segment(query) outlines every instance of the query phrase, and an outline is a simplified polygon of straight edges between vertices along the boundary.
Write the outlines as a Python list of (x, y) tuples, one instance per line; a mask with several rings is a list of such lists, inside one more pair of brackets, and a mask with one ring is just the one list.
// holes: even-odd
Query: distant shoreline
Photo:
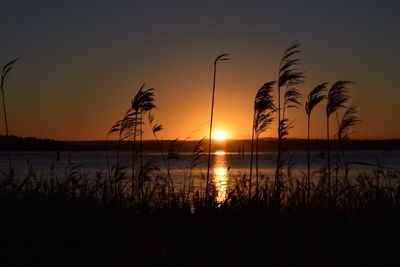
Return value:
[[(128, 151), (132, 149), (132, 141), (127, 141), (119, 142), (115, 140), (109, 141), (62, 141), (47, 139), (41, 139), (32, 137), (0, 136), (0, 151), (94, 151), (117, 150)], [(333, 149), (356, 150), (380, 150), (391, 151), (400, 150), (400, 139), (385, 139), (381, 140), (345, 140), (343, 144), (338, 144), (334, 139), (331, 143)], [(251, 152), (251, 140), (243, 139), (241, 140), (228, 140), (222, 143), (214, 141), (212, 144), (213, 150), (224, 150), (230, 152)], [(307, 139), (287, 139), (284, 143), (288, 150), (299, 151), (307, 149)], [(277, 140), (272, 138), (259, 139), (259, 151), (273, 151), (277, 149)], [(191, 151), (199, 140), (178, 140), (176, 144), (178, 151), (187, 152)], [(153, 140), (143, 140), (143, 150), (150, 151), (160, 151), (160, 144)], [(324, 150), (326, 146), (326, 141), (322, 139), (312, 139), (310, 145), (311, 150)], [(162, 140), (164, 152), (167, 152), (169, 147), (173, 140)], [(203, 140), (203, 148), (207, 150), (207, 140)]]

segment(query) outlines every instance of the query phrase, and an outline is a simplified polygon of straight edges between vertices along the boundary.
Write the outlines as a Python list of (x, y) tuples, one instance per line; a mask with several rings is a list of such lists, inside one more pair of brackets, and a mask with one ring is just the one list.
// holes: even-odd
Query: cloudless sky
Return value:
[[(252, 106), (255, 93), (264, 82), (277, 79), (277, 70), (281, 55), (291, 41), (298, 40), (301, 44), (302, 69), (306, 72), (307, 80), (300, 88), (304, 96), (301, 109), (291, 111), (289, 116), (296, 121), (289, 137), (306, 137), (306, 119), (303, 102), (310, 89), (322, 82), (334, 82), (340, 79), (356, 82), (350, 87), (352, 99), (362, 101), (359, 114), (363, 123), (356, 128), (353, 138), (400, 138), (400, 128), (398, 124), (400, 92), (400, 15), (400, 1), (180, 1), (175, 0), (163, 1), (34, 1), (0, 0), (0, 64), (3, 65), (15, 57), (24, 57), (15, 66), (6, 82), (6, 96), (11, 134), (70, 140), (105, 139), (108, 130), (129, 107), (130, 100), (142, 84), (155, 88), (157, 109), (154, 113), (157, 121), (165, 127), (160, 136), (165, 139), (180, 138), (200, 138), (207, 135), (210, 112), (212, 83), (212, 66), (214, 58), (221, 53), (230, 53), (231, 61), (221, 62), (218, 67), (214, 129), (225, 129), (232, 138), (249, 138), (251, 133)], [(324, 103), (313, 112), (312, 137), (325, 137)], [(276, 137), (276, 123), (263, 135)], [(153, 138), (146, 127), (145, 138)], [(4, 134), (3, 120), (0, 133)]]

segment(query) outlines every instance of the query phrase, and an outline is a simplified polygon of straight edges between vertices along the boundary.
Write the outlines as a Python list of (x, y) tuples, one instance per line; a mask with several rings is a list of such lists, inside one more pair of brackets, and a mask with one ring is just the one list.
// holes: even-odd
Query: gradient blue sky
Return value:
[[(303, 68), (306, 72), (307, 80), (301, 88), (304, 95), (316, 84), (344, 79), (357, 82), (350, 88), (353, 99), (363, 101), (359, 112), (362, 122), (353, 138), (399, 138), (398, 116), (400, 112), (400, 69), (398, 65), (400, 58), (400, 5), (397, 1), (161, 1), (33, 1), (1, 0), (0, 5), (0, 65), (18, 56), (24, 57), (16, 65), (7, 81), (6, 88), (11, 134), (23, 136), (33, 136), (69, 140), (105, 139), (108, 129), (129, 107), (130, 100), (142, 83), (155, 88), (158, 108), (155, 112), (157, 122), (164, 125), (163, 138), (200, 138), (207, 135), (212, 81), (212, 63), (216, 55), (230, 52), (232, 60), (219, 65), (216, 96), (215, 129), (227, 129), (231, 138), (249, 138), (251, 131), (252, 105), (255, 92), (264, 82), (277, 79), (277, 69), (282, 52), (292, 40), (298, 40), (302, 45)], [(290, 113), (296, 124), (289, 137), (306, 137), (306, 118), (303, 107)], [(321, 139), (324, 135), (323, 104), (314, 111), (312, 135)], [(264, 136), (275, 136), (276, 129), (274, 125)], [(3, 122), (1, 129), (4, 135)]]

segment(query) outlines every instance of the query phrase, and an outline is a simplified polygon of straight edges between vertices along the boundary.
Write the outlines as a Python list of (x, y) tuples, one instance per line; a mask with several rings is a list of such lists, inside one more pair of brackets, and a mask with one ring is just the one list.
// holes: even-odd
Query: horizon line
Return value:
[[(106, 140), (108, 139), (56, 139), (44, 137), (26, 136), (22, 136), (10, 135), (9, 138), (32, 138), (40, 140), (47, 140), (63, 142), (101, 142), (118, 141), (118, 139), (112, 139)], [(346, 139), (346, 141), (389, 141), (400, 140), (400, 136), (395, 138), (356, 138)], [(213, 140), (215, 144), (221, 144), (230, 142), (241, 141), (251, 141), (251, 138), (231, 138), (233, 139), (228, 139), (224, 141), (217, 141)], [(170, 139), (162, 139), (158, 141), (171, 141), (175, 140), (184, 141), (198, 141), (203, 138), (195, 139), (186, 139), (172, 138)], [(297, 137), (289, 137), (284, 140), (290, 141), (297, 140), (303, 140), (307, 141), (307, 138)], [(258, 140), (266, 140), (275, 141), (279, 139), (276, 137), (263, 137)], [(315, 141), (323, 141), (327, 138), (311, 138), (310, 141), (314, 140)], [(143, 139), (143, 141), (156, 141), (156, 139)], [(123, 142), (132, 142), (132, 140), (120, 140)], [(0, 135), (0, 138), (8, 138), (4, 135)], [(204, 138), (204, 141), (210, 140), (208, 138)], [(338, 139), (334, 138), (333, 141)]]

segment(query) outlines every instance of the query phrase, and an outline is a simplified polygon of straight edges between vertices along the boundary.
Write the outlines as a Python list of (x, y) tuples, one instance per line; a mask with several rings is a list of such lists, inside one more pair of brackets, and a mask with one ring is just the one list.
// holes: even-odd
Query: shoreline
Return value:
[[(109, 150), (132, 151), (132, 141), (120, 141), (115, 140), (107, 141), (62, 141), (47, 139), (41, 139), (30, 137), (23, 137), (9, 136), (11, 137), (0, 136), (0, 151), (105, 151)], [(400, 139), (385, 139), (381, 140), (346, 140), (342, 143), (339, 143), (335, 140), (331, 140), (331, 150), (343, 150), (347, 151), (352, 150), (393, 151), (400, 150)], [(242, 153), (251, 151), (251, 140), (245, 139), (229, 140), (223, 142), (212, 141), (212, 150), (223, 150), (227, 152), (233, 152)], [(164, 151), (168, 150), (168, 147), (173, 144), (178, 147), (180, 152), (191, 152), (199, 140), (179, 140), (175, 142), (175, 140), (163, 140), (162, 143)], [(300, 151), (307, 150), (307, 139), (288, 139), (283, 142), (287, 149), (293, 151)], [(268, 152), (277, 150), (277, 139), (259, 139), (259, 144), (260, 152)], [(143, 150), (151, 152), (154, 151), (160, 151), (160, 143), (154, 140), (143, 140)], [(310, 142), (310, 149), (321, 151), (326, 149), (326, 141), (322, 139), (312, 139)], [(206, 153), (208, 145), (207, 140), (203, 140), (202, 145)]]

